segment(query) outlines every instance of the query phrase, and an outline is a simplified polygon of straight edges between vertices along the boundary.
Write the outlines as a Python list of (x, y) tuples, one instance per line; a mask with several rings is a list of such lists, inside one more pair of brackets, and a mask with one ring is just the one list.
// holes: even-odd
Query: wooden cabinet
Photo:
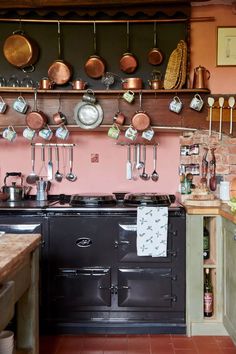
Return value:
[[(227, 334), (223, 324), (223, 295), (222, 291), (223, 285), (223, 254), (222, 250), (223, 248), (222, 225), (221, 217), (217, 215), (212, 215), (188, 215), (187, 219), (186, 272), (186, 286), (187, 292), (186, 296), (187, 302), (186, 306), (187, 310), (186, 318), (187, 320), (187, 331), (188, 335), (223, 335)], [(210, 268), (211, 278), (213, 284), (214, 300), (213, 316), (208, 318), (204, 317), (203, 297), (204, 289), (204, 268)], [(210, 258), (204, 261), (203, 256), (203, 231), (204, 223), (206, 223), (210, 234)]]
[(225, 327), (235, 343), (236, 343), (236, 272), (235, 274), (236, 266), (236, 224), (233, 223), (223, 218), (223, 223), (224, 257), (224, 281), (223, 285), (224, 293), (224, 307), (223, 322)]

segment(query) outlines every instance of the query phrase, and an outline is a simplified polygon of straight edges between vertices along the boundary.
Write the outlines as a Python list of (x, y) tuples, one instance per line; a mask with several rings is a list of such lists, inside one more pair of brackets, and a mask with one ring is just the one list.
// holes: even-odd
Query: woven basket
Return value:
[(185, 83), (186, 82), (187, 68), (187, 45), (185, 41), (181, 40), (178, 45), (181, 48), (182, 52), (181, 66), (180, 71), (179, 79), (176, 88), (181, 89)]
[(174, 49), (170, 56), (167, 66), (164, 81), (164, 89), (170, 89), (174, 88), (178, 80), (179, 76), (180, 69), (181, 65), (182, 49), (180, 47), (176, 47), (178, 48)]

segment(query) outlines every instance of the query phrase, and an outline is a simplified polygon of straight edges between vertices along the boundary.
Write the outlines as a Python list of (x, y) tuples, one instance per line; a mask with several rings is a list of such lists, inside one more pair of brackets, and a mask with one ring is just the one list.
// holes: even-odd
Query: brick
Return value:
[(228, 146), (228, 148), (229, 154), (236, 154), (236, 146), (232, 145), (233, 146)]
[(232, 165), (236, 164), (236, 155), (230, 155), (229, 158), (229, 163)]
[(231, 179), (235, 176), (232, 176), (232, 174), (236, 174), (236, 165), (230, 165), (230, 175)]
[(230, 172), (230, 167), (229, 165), (225, 165), (217, 164), (216, 167), (216, 173), (222, 175), (228, 175)]

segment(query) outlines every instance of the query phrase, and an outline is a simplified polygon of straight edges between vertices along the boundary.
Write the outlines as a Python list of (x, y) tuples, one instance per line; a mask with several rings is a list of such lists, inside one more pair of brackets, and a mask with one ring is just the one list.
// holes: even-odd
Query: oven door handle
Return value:
[(76, 241), (76, 245), (81, 248), (86, 248), (91, 246), (92, 244), (92, 240), (90, 238), (86, 237), (80, 237), (82, 238), (78, 238)]
[(130, 243), (131, 242), (127, 240), (123, 240), (119, 241), (115, 240), (114, 243), (114, 247), (117, 248), (121, 245), (129, 245)]

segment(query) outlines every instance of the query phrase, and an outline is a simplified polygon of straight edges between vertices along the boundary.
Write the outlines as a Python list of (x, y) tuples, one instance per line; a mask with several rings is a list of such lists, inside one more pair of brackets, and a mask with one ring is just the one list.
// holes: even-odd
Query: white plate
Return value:
[(74, 111), (74, 118), (76, 122), (81, 128), (88, 129), (93, 129), (99, 126), (101, 123), (103, 119), (103, 111), (100, 105), (86, 102), (80, 102), (75, 106)]

